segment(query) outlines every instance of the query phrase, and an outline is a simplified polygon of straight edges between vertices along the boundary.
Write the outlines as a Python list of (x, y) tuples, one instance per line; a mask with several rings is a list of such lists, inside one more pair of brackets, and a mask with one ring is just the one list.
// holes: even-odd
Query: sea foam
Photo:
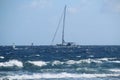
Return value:
[(22, 66), (23, 68), (23, 63), (21, 61), (15, 60), (10, 60), (7, 62), (2, 62), (0, 63), (0, 67), (11, 67), (16, 66), (21, 68)]
[(56, 65), (60, 65), (65, 63), (57, 60), (56, 60), (52, 62), (52, 66)]
[(112, 63), (116, 63), (120, 64), (120, 61), (116, 60), (117, 61), (108, 61)]
[(109, 71), (115, 72), (119, 72), (120, 74), (120, 69), (109, 69)]
[(29, 61), (27, 62), (36, 66), (43, 67), (41, 66), (46, 66), (48, 62), (40, 61)]
[(88, 59), (74, 60), (67, 60), (63, 62), (63, 61), (56, 60), (52, 62), (52, 66), (57, 65), (61, 65), (66, 64), (71, 65), (85, 63), (89, 63), (87, 64), (96, 63), (100, 64), (106, 62), (120, 63), (120, 61), (110, 61), (116, 59), (114, 58), (104, 58), (92, 59), (88, 58)]
[(84, 63), (88, 63), (89, 64), (93, 62), (96, 63), (101, 63), (103, 62), (99, 60), (89, 59), (83, 59), (81, 60), (69, 60), (62, 62), (64, 61), (60, 61), (56, 60), (52, 62), (52, 66), (57, 65), (61, 65), (66, 64), (71, 65)]
[(104, 61), (107, 61), (117, 59), (115, 58), (100, 58), (96, 60)]
[(77, 64), (84, 63), (88, 63), (89, 64), (93, 62), (96, 63), (102, 63), (102, 61), (91, 59), (83, 59), (81, 60), (76, 61), (74, 60), (70, 60), (66, 61), (66, 64)]
[(20, 75), (14, 74), (16, 75), (10, 75), (2, 77), (1, 79), (3, 79), (7, 78), (11, 80), (16, 79), (24, 80), (23, 79), (25, 80), (26, 79), (42, 79), (40, 78), (45, 79), (50, 79), (54, 78), (52, 79), (57, 78), (57, 79), (60, 78), (58, 79), (63, 78), (95, 78), (100, 77), (98, 78), (112, 77), (119, 77), (120, 75), (120, 74), (75, 74), (63, 72), (61, 73), (56, 73), (58, 74), (52, 73), (34, 73), (30, 75), (31, 74), (24, 74)]
[(4, 59), (4, 56), (0, 56), (0, 59)]

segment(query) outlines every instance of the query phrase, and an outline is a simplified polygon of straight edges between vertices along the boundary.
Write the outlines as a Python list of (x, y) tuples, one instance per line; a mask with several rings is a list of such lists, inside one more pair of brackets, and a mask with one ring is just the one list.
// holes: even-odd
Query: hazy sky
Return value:
[[(120, 0), (0, 0), (0, 45), (9, 45), (13, 43), (20, 45), (28, 45), (32, 43), (39, 45), (50, 44), (54, 34), (64, 7), (66, 3), (67, 5), (66, 25), (65, 30), (65, 40), (68, 41), (76, 42), (77, 44), (84, 45), (120, 45)], [(61, 41), (61, 36), (62, 24), (61, 26), (58, 33), (57, 34), (54, 44), (62, 42)]]

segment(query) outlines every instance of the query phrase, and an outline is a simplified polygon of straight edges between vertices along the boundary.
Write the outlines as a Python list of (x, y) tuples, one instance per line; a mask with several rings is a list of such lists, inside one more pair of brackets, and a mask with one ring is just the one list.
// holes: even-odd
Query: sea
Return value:
[(68, 47), (52, 46), (18, 46), (14, 47), (10, 46), (0, 46), (0, 80), (120, 80), (120, 46), (89, 46), (85, 45), (87, 46)]

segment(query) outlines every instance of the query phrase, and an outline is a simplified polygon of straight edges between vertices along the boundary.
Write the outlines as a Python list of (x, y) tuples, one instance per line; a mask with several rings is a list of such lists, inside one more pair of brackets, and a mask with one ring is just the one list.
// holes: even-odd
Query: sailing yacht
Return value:
[[(62, 42), (60, 44), (56, 44), (56, 46), (73, 46), (71, 47), (76, 46), (78, 46), (74, 44), (76, 43), (72, 42), (66, 42), (64, 38), (65, 26), (66, 14), (66, 10), (67, 6), (65, 4), (63, 15), (63, 20), (62, 18), (63, 23), (62, 34)], [(52, 44), (54, 40), (57, 32), (58, 30), (59, 24), (54, 35), (53, 39), (52, 40)]]

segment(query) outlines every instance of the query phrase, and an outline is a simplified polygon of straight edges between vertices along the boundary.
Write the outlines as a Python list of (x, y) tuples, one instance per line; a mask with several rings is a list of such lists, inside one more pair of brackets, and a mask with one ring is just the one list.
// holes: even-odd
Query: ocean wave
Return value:
[(100, 78), (113, 77), (119, 77), (120, 75), (120, 74), (76, 74), (63, 72), (61, 73), (40, 73), (26, 74), (19, 75), (15, 74), (16, 75), (10, 75), (2, 77), (0, 78), (2, 79), (6, 79), (6, 78), (11, 80), (16, 79), (24, 80), (29, 79), (42, 79), (40, 78), (45, 79), (53, 79), (58, 78), (56, 79), (60, 78), (58, 79), (63, 78), (95, 78), (99, 77)]
[(26, 57), (39, 57), (41, 55), (37, 54), (35, 55), (31, 55)]
[(104, 61), (107, 61), (117, 59), (115, 58), (100, 58), (96, 60)]
[(68, 60), (63, 62), (61, 61), (56, 60), (52, 62), (52, 65), (59, 65), (66, 64), (71, 65), (75, 64), (88, 63), (88, 64), (92, 63), (96, 63), (100, 64), (106, 62), (120, 63), (120, 61), (115, 61), (116, 58), (104, 58), (92, 59), (88, 58), (88, 59), (74, 60)]
[(4, 59), (4, 56), (0, 56), (0, 59)]
[(43, 67), (41, 66), (46, 66), (48, 62), (42, 61), (29, 61), (27, 62), (36, 66)]
[(57, 65), (63, 64), (65, 63), (57, 60), (56, 60), (52, 62), (52, 66)]
[(75, 56), (79, 58), (82, 56)]
[(80, 64), (85, 63), (89, 64), (93, 62), (94, 63), (102, 63), (102, 61), (91, 59), (84, 59), (80, 60), (71, 60), (63, 61), (55, 60), (51, 62), (39, 61), (27, 61), (27, 62), (36, 66), (42, 67), (43, 66), (47, 66), (48, 64), (53, 66), (58, 65), (69, 65)]
[(89, 55), (90, 58), (91, 56), (91, 58), (95, 56), (93, 55)]
[(96, 72), (98, 70), (94, 68), (83, 67), (85, 68), (76, 68), (77, 71), (83, 71), (92, 72)]
[(56, 60), (52, 62), (52, 66), (56, 65), (60, 65), (65, 64), (71, 65), (84, 63), (88, 63), (89, 64), (93, 62), (94, 63), (101, 63), (103, 62), (99, 60), (89, 59), (84, 59), (80, 60), (68, 60), (63, 62), (61, 61)]
[(79, 61), (71, 60), (66, 61), (66, 64), (77, 64), (84, 63), (88, 63), (89, 64), (93, 62), (96, 63), (102, 63), (102, 61), (91, 59), (85, 59), (81, 60), (77, 60)]
[(108, 62), (115, 63), (120, 63), (120, 61), (116, 60), (117, 61), (110, 61)]
[(23, 63), (21, 61), (15, 60), (10, 60), (7, 62), (0, 62), (0, 67), (14, 67), (12, 66), (21, 67), (19, 68), (23, 67)]
[(109, 71), (115, 72), (119, 72), (120, 74), (120, 69), (109, 69)]
[[(28, 63), (33, 64), (33, 65), (41, 67), (44, 66), (48, 65), (48, 64), (53, 66), (58, 65), (72, 65), (85, 63), (88, 64), (94, 63), (99, 64), (101, 64), (105, 62), (109, 62), (120, 63), (120, 61), (113, 61), (114, 59), (116, 58), (104, 58), (92, 59), (88, 58), (88, 59), (74, 60), (69, 60), (63, 61), (57, 60), (45, 62), (46, 61), (28, 61)], [(112, 60), (112, 61), (111, 61), (111, 60)]]
[(37, 54), (38, 55), (34, 55), (38, 57), (41, 55)]

